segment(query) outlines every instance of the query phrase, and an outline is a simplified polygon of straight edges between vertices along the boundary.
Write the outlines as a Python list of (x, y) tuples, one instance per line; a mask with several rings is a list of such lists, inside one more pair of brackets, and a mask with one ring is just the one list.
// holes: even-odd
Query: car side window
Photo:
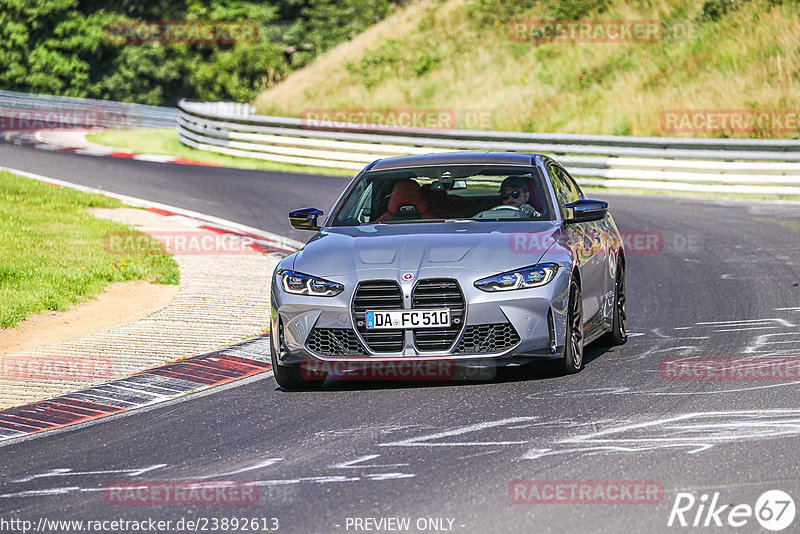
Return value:
[(581, 193), (574, 182), (564, 171), (554, 164), (548, 166), (548, 172), (552, 180), (555, 192), (562, 218), (567, 218), (569, 215), (564, 206), (569, 203), (581, 199)]
[(574, 200), (579, 200), (585, 197), (573, 177), (567, 172), (564, 169), (560, 168), (558, 170), (567, 182), (570, 189), (574, 195)]

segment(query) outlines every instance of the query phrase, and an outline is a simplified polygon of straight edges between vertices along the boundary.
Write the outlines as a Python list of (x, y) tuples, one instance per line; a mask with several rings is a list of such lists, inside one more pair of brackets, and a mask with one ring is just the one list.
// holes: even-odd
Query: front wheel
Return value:
[(583, 363), (583, 348), (584, 335), (581, 290), (574, 278), (570, 283), (565, 343), (562, 364), (562, 369), (565, 374), (574, 374), (581, 370)]
[(298, 389), (311, 389), (321, 387), (326, 377), (321, 377), (317, 379), (309, 379), (302, 376), (302, 365), (290, 366), (282, 366), (278, 364), (278, 360), (274, 344), (270, 339), (271, 359), (274, 376), (279, 386), (287, 390)]

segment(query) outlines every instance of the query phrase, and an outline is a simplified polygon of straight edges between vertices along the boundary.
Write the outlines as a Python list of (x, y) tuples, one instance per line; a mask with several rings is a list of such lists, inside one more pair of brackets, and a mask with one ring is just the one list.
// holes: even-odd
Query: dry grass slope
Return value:
[[(503, 130), (638, 135), (664, 135), (659, 122), (664, 109), (800, 109), (800, 1), (761, 0), (729, 2), (725, 0), (658, 0), (623, 3), (612, 0), (602, 1), (579, 18), (594, 20), (642, 19), (659, 21), (665, 26), (664, 38), (652, 43), (546, 43), (516, 42), (509, 37), (511, 20), (553, 19), (552, 6), (541, 0), (516, 3), (517, 13), (502, 0), (416, 1), (352, 40), (336, 48), (256, 99), (259, 113), (298, 116), (307, 108), (442, 108), (455, 110), (458, 117), (466, 117), (469, 110), (490, 111), (489, 129)], [(705, 6), (732, 5), (728, 12), (716, 17), (703, 16)], [(743, 135), (759, 137), (795, 137), (799, 134), (766, 130)], [(518, 6), (526, 3), (533, 6), (520, 11)]]

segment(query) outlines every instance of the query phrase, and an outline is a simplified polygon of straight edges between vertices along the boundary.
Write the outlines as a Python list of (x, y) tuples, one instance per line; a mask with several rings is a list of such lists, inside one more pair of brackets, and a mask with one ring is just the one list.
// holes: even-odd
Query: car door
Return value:
[[(584, 321), (592, 326), (601, 319), (602, 304), (606, 291), (606, 277), (607, 248), (604, 244), (600, 229), (601, 221), (564, 224), (564, 231), (570, 248), (578, 259), (581, 273), (581, 285), (584, 313)], [(569, 203), (585, 197), (572, 177), (561, 167), (554, 163), (550, 163), (547, 168), (552, 180), (562, 219), (566, 220), (572, 216), (570, 209), (564, 206)]]

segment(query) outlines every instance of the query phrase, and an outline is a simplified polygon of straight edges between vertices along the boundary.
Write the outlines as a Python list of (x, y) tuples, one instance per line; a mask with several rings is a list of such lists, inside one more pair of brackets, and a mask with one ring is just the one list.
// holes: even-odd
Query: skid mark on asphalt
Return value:
[(587, 398), (608, 395), (631, 396), (681, 396), (726, 394), (764, 389), (787, 387), (797, 387), (796, 383), (786, 382), (754, 386), (736, 387), (728, 389), (702, 389), (695, 391), (675, 391), (674, 387), (667, 387), (660, 389), (640, 389), (633, 387), (618, 386), (605, 388), (566, 390), (541, 391), (527, 396), (530, 400), (555, 398)]
[(494, 429), (517, 423), (533, 421), (539, 417), (514, 417), (493, 421), (483, 422), (431, 434), (387, 443), (383, 443), (378, 446), (383, 447), (442, 447), (516, 445), (525, 443), (525, 440), (519, 441), (470, 441), (466, 440), (458, 441), (448, 441), (442, 442), (433, 440), (470, 434), (489, 429)]
[(18, 483), (22, 483), (41, 478), (57, 478), (71, 476), (80, 476), (103, 475), (111, 474), (116, 475), (124, 475), (130, 477), (135, 477), (140, 476), (148, 472), (160, 469), (167, 466), (167, 464), (157, 464), (142, 468), (111, 470), (85, 471), (75, 471), (69, 468), (59, 468), (34, 475), (12, 480), (9, 482)]
[[(102, 492), (108, 484), (117, 482), (122, 477), (147, 484), (140, 476), (156, 471), (162, 481), (166, 477), (188, 482), (247, 474), (245, 482), (274, 491), (269, 497), (271, 503), (296, 503), (302, 501), (302, 486), (392, 482), (414, 478), (424, 471), (424, 462), (444, 459), (460, 461), (486, 455), (507, 455), (510, 461), (535, 460), (566, 455), (572, 458), (612, 453), (625, 454), (670, 450), (679, 450), (687, 454), (700, 454), (718, 446), (747, 441), (760, 441), (800, 437), (800, 409), (769, 410), (707, 411), (660, 417), (642, 416), (625, 420), (600, 419), (580, 421), (572, 419), (548, 419), (537, 416), (503, 418), (425, 432), (408, 428), (396, 432), (414, 435), (359, 448), (362, 452), (331, 452), (331, 462), (319, 472), (298, 473), (294, 463), (287, 464), (284, 458), (267, 458), (235, 469), (195, 478), (175, 477), (171, 468), (164, 464), (109, 471), (74, 471), (68, 468), (51, 470), (20, 479), (1, 482), (6, 491), (0, 499), (38, 498), (76, 492), (87, 493)], [(24, 482), (53, 478), (55, 487), (30, 489)], [(570, 436), (548, 440), (541, 436), (566, 431)], [(599, 389), (596, 393), (622, 393), (621, 389)], [(391, 450), (391, 459), (370, 450)], [(74, 483), (67, 486), (57, 485), (66, 475)], [(470, 450), (469, 454), (458, 456), (452, 453), (457, 450)], [(80, 484), (82, 478), (90, 478), (92, 484)], [(426, 452), (421, 455), (414, 453), (420, 446)]]
[(332, 465), (329, 467), (336, 469), (357, 469), (374, 468), (397, 467), (402, 467), (409, 466), (409, 463), (382, 464), (380, 465), (362, 463), (376, 459), (381, 455), (377, 454), (370, 454), (372, 455), (367, 455), (348, 461)]
[(375, 425), (337, 429), (320, 430), (313, 434), (318, 437), (364, 436), (370, 436), (377, 437), (408, 430), (424, 430), (434, 428), (430, 425), (415, 424), (405, 425), (394, 424), (388, 425), (383, 425), (377, 424)]
[(243, 473), (261, 469), (274, 465), (283, 460), (283, 458), (270, 458), (266, 460), (255, 464), (231, 471), (198, 477), (201, 479), (220, 478), (218, 477), (237, 475)]
[[(415, 473), (398, 471), (393, 468), (409, 467), (409, 463), (385, 463), (379, 460), (380, 454), (364, 455), (328, 466), (329, 474), (267, 478), (258, 478), (258, 471), (273, 471), (280, 468), (283, 458), (270, 458), (240, 468), (198, 477), (186, 477), (167, 475), (174, 466), (159, 464), (138, 468), (89, 471), (76, 471), (70, 468), (58, 468), (11, 480), (0, 480), (0, 487), (10, 487), (6, 493), (0, 493), (0, 499), (14, 499), (62, 495), (75, 492), (84, 493), (94, 493), (106, 491), (109, 485), (118, 484), (121, 478), (132, 479), (135, 484), (141, 483), (144, 488), (150, 482), (162, 483), (168, 477), (174, 482), (203, 485), (213, 484), (228, 485), (230, 481), (205, 482), (206, 480), (224, 477), (232, 477), (246, 473), (255, 475), (245, 482), (262, 487), (278, 488), (308, 483), (317, 485), (359, 482), (375, 482), (413, 478)], [(70, 480), (92, 479), (92, 484), (87, 482), (82, 485), (58, 486), (41, 489), (26, 489), (22, 486), (29, 482), (39, 479), (54, 479), (54, 484), (58, 484), (63, 477), (75, 477)], [(299, 492), (295, 490), (287, 491), (279, 489), (273, 490), (266, 496), (271, 504), (282, 503), (293, 503), (299, 501)], [(159, 474), (158, 480), (141, 480), (140, 476), (157, 470)], [(351, 470), (371, 470), (374, 472), (355, 472)], [(335, 472), (348, 469), (345, 475)]]
[(754, 440), (767, 440), (800, 436), (800, 410), (794, 409), (717, 411), (689, 413), (661, 418), (615, 424), (609, 428), (577, 435), (555, 441), (551, 446), (531, 448), (521, 458), (528, 460), (535, 460), (547, 457), (567, 454), (571, 457), (615, 452), (619, 453), (638, 452), (672, 449), (683, 449), (688, 455), (706, 451), (717, 445)]
[[(510, 452), (518, 456), (543, 427), (554, 428), (586, 427), (587, 423), (562, 419), (544, 420), (537, 416), (524, 416), (478, 422), (472, 424), (446, 428), (424, 425), (388, 425), (377, 433), (374, 428), (348, 429), (350, 435), (357, 434), (367, 437), (373, 444), (354, 451), (331, 450), (329, 463), (322, 469), (297, 467), (292, 457), (270, 457), (239, 467), (197, 477), (180, 476), (180, 468), (164, 464), (105, 471), (74, 471), (67, 467), (48, 470), (15, 480), (0, 480), (0, 486), (6, 491), (0, 494), (0, 499), (39, 497), (77, 492), (86, 493), (102, 492), (108, 484), (118, 482), (122, 477), (146, 484), (140, 477), (155, 471), (159, 480), (170, 479), (189, 483), (221, 478), (238, 479), (245, 478), (244, 482), (279, 491), (308, 484), (313, 485), (357, 483), (378, 483), (416, 478), (421, 471), (421, 463), (438, 458), (437, 454), (420, 456), (410, 451), (422, 446), (426, 451), (449, 451), (469, 445), (470, 452), (461, 459), (490, 454)], [(271, 502), (301, 502), (300, 489), (269, 496)], [(24, 484), (35, 480), (53, 478), (53, 487), (32, 489)], [(324, 438), (338, 439), (341, 431), (320, 431), (315, 434)], [(499, 433), (511, 433), (515, 439), (492, 439)], [(60, 485), (63, 476), (70, 476), (70, 486)], [(398, 440), (381, 441), (398, 434), (408, 436)], [(386, 458), (383, 451), (390, 452), (393, 458)], [(298, 469), (311, 471), (297, 473)]]
[(757, 355), (762, 357), (767, 356), (797, 356), (799, 352), (798, 347), (800, 344), (800, 332), (789, 332), (785, 333), (774, 333), (759, 335), (753, 341), (743, 352), (749, 354)]
[[(428, 451), (450, 450), (454, 447), (472, 446), (468, 457), (513, 450), (516, 455), (520, 454), (538, 428), (543, 426), (562, 428), (584, 424), (566, 420), (544, 421), (540, 417), (527, 416), (485, 421), (443, 429), (434, 425), (386, 425), (379, 427), (365, 426), (357, 428), (318, 431), (314, 435), (323, 440), (329, 439), (336, 440), (343, 435), (364, 437), (373, 445), (350, 451), (334, 450), (321, 445), (322, 450), (329, 450), (330, 460), (323, 469), (298, 467), (291, 455), (266, 457), (254, 462), (195, 477), (189, 476), (178, 467), (164, 464), (105, 471), (75, 471), (68, 467), (52, 469), (13, 480), (0, 480), (0, 485), (5, 491), (0, 494), (0, 499), (14, 499), (73, 493), (101, 493), (108, 484), (118, 482), (120, 478), (146, 483), (142, 476), (152, 478), (150, 472), (156, 472), (158, 480), (169, 479), (191, 483), (212, 479), (242, 479), (246, 482), (278, 492), (269, 496), (270, 502), (301, 502), (301, 490), (283, 490), (307, 485), (315, 485), (365, 483), (381, 483), (416, 478), (421, 471), (420, 463), (430, 458), (427, 454), (420, 457), (415, 453), (403, 457), (404, 451), (417, 450), (408, 448), (424, 447)], [(52, 480), (53, 487), (32, 489), (26, 484), (39, 479)], [(492, 438), (499, 432), (513, 433), (518, 439), (498, 440)], [(63, 485), (64, 476), (69, 476), (71, 484)], [(391, 452), (392, 457), (388, 459), (384, 452)], [(484, 449), (473, 454), (474, 449)]]
[(711, 325), (709, 326), (720, 328), (720, 327), (729, 328), (742, 327), (740, 328), (753, 327), (760, 324), (763, 328), (764, 325), (794, 327), (796, 325), (783, 318), (767, 318), (763, 319), (739, 320), (715, 321), (696, 322), (695, 325), (700, 326)]
[[(659, 355), (674, 357), (698, 355), (713, 357), (713, 352), (718, 349), (714, 344), (698, 342), (723, 337), (729, 339), (731, 334), (741, 332), (742, 346), (736, 353), (746, 355), (770, 356), (789, 355), (797, 355), (800, 348), (800, 333), (795, 318), (779, 317), (768, 317), (764, 318), (697, 321), (691, 325), (668, 328), (653, 328), (640, 334), (636, 342), (643, 343), (644, 349), (630, 354), (619, 354), (616, 359), (631, 361), (650, 360)], [(779, 308), (774, 311), (793, 312), (796, 308)], [(725, 352), (721, 357), (733, 356), (728, 348), (722, 348)]]

